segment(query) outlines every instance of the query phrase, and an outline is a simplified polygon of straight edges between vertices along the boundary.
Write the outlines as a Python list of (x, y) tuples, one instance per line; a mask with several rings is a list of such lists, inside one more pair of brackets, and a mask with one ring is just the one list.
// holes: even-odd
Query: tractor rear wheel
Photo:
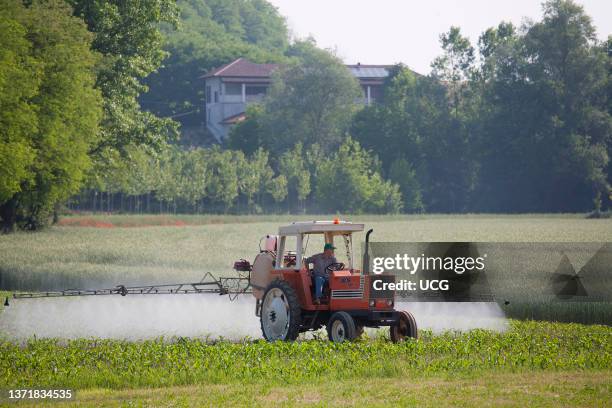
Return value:
[(301, 308), (295, 291), (285, 280), (275, 279), (267, 288), (262, 300), (260, 322), (263, 335), (267, 341), (293, 341), (298, 337), (301, 320)]
[(418, 337), (417, 323), (414, 317), (410, 312), (404, 311), (399, 311), (400, 317), (398, 324), (390, 327), (390, 335), (391, 341), (395, 343), (403, 341), (409, 338), (417, 339)]
[(334, 342), (353, 341), (357, 336), (357, 334), (354, 320), (349, 314), (343, 311), (340, 311), (333, 314), (328, 321), (327, 328), (329, 340)]

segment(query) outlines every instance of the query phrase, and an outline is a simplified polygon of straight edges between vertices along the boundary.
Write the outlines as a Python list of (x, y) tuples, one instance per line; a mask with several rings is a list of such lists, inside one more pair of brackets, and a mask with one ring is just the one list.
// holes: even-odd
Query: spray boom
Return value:
[[(58, 297), (87, 296), (119, 295), (126, 296), (129, 294), (140, 294), (144, 295), (159, 294), (185, 294), (208, 293), (217, 293), (220, 295), (228, 295), (232, 301), (238, 296), (242, 294), (251, 293), (250, 280), (250, 270), (248, 276), (240, 275), (236, 277), (221, 277), (217, 278), (208, 271), (199, 282), (136, 286), (132, 286), (118, 285), (114, 288), (102, 289), (69, 289), (58, 291), (14, 293), (12, 298), (16, 299)], [(9, 305), (8, 296), (4, 302), (5, 307)]]

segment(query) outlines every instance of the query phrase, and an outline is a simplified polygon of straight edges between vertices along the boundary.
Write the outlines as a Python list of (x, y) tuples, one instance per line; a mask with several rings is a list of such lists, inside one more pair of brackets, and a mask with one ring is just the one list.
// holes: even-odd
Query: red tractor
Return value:
[[(256, 300), (256, 315), (260, 317), (263, 336), (268, 341), (291, 341), (296, 339), (300, 333), (326, 326), (329, 338), (333, 342), (352, 341), (363, 333), (364, 327), (374, 327), (389, 326), (391, 340), (397, 342), (409, 338), (417, 338), (417, 327), (415, 318), (410, 312), (394, 310), (394, 292), (372, 290), (371, 281), (383, 277), (367, 273), (368, 262), (367, 257), (369, 235), (373, 230), (367, 232), (364, 260), (365, 271), (360, 271), (353, 266), (352, 233), (364, 231), (364, 224), (336, 220), (330, 221), (295, 222), (279, 228), (278, 236), (265, 236), (265, 248), (261, 248), (252, 266), (244, 265), (251, 270), (250, 285)], [(324, 244), (337, 245), (345, 250), (346, 254), (335, 254), (345, 262), (332, 264), (327, 267), (328, 284), (324, 286), (323, 295), (320, 303), (313, 302), (314, 294), (313, 270), (305, 262), (309, 241), (312, 247), (317, 235)], [(384, 275), (387, 282), (395, 277)], [(289, 242), (296, 247), (288, 250)]]

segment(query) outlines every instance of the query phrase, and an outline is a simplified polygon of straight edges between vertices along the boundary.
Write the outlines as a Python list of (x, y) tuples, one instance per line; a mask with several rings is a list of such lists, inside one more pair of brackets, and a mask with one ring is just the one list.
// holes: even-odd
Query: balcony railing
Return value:
[(243, 101), (243, 99), (242, 95), (235, 95), (233, 94), (229, 95), (227, 94), (222, 96), (221, 101), (221, 102), (226, 103), (241, 103), (245, 102), (247, 103), (254, 102), (258, 102), (262, 101), (265, 96), (265, 94), (248, 95), (245, 95), (245, 101)]

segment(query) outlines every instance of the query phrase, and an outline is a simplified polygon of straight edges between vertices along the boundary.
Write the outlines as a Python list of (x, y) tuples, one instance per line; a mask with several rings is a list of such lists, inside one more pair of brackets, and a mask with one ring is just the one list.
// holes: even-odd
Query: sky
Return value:
[[(430, 65), (434, 58), (440, 54), (439, 36), (453, 25), (461, 27), (462, 32), (476, 47), (479, 34), (502, 21), (510, 21), (519, 26), (525, 18), (540, 20), (542, 15), (541, 1), (537, 0), (456, 0), (424, 0), (418, 1), (400, 0), (270, 0), (287, 19), (289, 29), (294, 38), (314, 37), (320, 47), (332, 49), (348, 64), (392, 64), (401, 62), (419, 73), (426, 74), (430, 72)], [(578, 0), (593, 21), (600, 39), (605, 39), (612, 31), (612, 0)]]

